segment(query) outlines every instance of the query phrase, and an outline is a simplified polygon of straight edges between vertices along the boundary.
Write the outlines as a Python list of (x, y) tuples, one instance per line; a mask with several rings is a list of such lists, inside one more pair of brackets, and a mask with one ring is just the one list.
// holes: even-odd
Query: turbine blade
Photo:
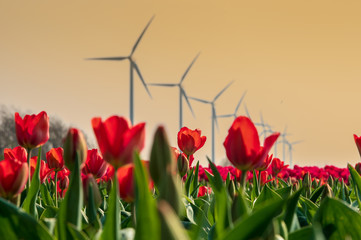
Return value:
[(250, 119), (251, 119), (250, 115), (248, 111), (248, 109), (246, 105), (247, 104), (244, 104), (244, 108), (246, 113), (246, 116)]
[(215, 102), (223, 93), (231, 84), (233, 84), (234, 81), (231, 81), (228, 85), (219, 92), (213, 100), (212, 102)]
[(245, 96), (247, 92), (247, 90), (245, 91), (244, 92), (237, 105), (235, 110), (234, 114), (237, 115), (237, 112)]
[(191, 112), (193, 116), (194, 118), (195, 116), (195, 115), (190, 103), (188, 98), (183, 88), (181, 87), (180, 87), (182, 94), (184, 97)]
[(190, 99), (200, 102), (207, 104), (210, 104), (211, 102), (201, 99), (192, 97), (187, 97)]
[(215, 116), (218, 118), (227, 118), (232, 117), (235, 115), (233, 114), (224, 114), (226, 115), (221, 115)]
[(134, 46), (133, 47), (130, 55), (132, 55), (136, 49), (144, 34), (153, 20), (155, 16), (152, 16), (152, 17), (149, 21), (146, 26), (143, 30), (141, 34), (138, 38)]
[(147, 92), (150, 97), (151, 98), (152, 98), (151, 94), (147, 86), (147, 85), (144, 80), (138, 66), (135, 62), (132, 62), (133, 65), (141, 81)]
[(170, 87), (174, 87), (178, 85), (179, 84), (174, 84), (160, 83), (147, 83), (148, 86), (159, 86)]
[(290, 143), (291, 145), (298, 144), (304, 142), (304, 140), (297, 140), (299, 141), (295, 141)]
[(119, 56), (121, 57), (108, 57), (92, 58), (87, 58), (84, 60), (94, 60), (109, 61), (121, 61), (126, 59), (129, 57), (125, 57)]
[(186, 76), (193, 65), (199, 56), (200, 54), (199, 52), (194, 59), (193, 59), (191, 63), (186, 70), (181, 78), (180, 84), (183, 82)]

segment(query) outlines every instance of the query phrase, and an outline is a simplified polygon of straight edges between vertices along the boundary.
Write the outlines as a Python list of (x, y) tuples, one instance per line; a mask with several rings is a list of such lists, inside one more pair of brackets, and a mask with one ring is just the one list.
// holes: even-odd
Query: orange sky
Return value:
[[(260, 111), (274, 130), (282, 131), (287, 124), (290, 134), (289, 141), (305, 140), (294, 147), (293, 162), (300, 165), (322, 165), (329, 164), (345, 167), (347, 162), (354, 163), (360, 160), (351, 134), (361, 134), (361, 116), (358, 93), (361, 88), (361, 56), (361, 16), (359, 12), (361, 2), (355, 1), (231, 1), (169, 1), (165, 0), (149, 1), (87, 1), (83, 0), (55, 2), (33, 1), (12, 1), (0, 0), (0, 76), (1, 86), (0, 103), (37, 113), (42, 110), (62, 118), (65, 122), (81, 128), (93, 137), (90, 121), (93, 116), (107, 117), (114, 114), (129, 116), (129, 65), (125, 62), (105, 62), (85, 61), (84, 58), (128, 55), (136, 39), (150, 18), (155, 14), (155, 18), (134, 55), (146, 81), (169, 83), (177, 82), (195, 55), (201, 50), (200, 56), (184, 82), (185, 90), (189, 96), (211, 99), (231, 80), (236, 81), (218, 100), (216, 106), (218, 115), (232, 113), (242, 93), (247, 90), (245, 101), (253, 120), (259, 122)], [(154, 99), (150, 100), (137, 77), (135, 83), (135, 122), (147, 121), (147, 145), (142, 157), (147, 158), (152, 137), (157, 125), (164, 124), (168, 131), (171, 143), (175, 146), (178, 123), (178, 90), (149, 87)], [(184, 104), (184, 123), (191, 128), (200, 128), (208, 138), (204, 148), (195, 155), (203, 161), (210, 152), (211, 140), (210, 123), (210, 107), (196, 102), (191, 102), (196, 114), (196, 120)], [(218, 164), (225, 156), (223, 143), (232, 119), (220, 119), (216, 145), (216, 155)], [(245, 114), (243, 105), (238, 114)]]

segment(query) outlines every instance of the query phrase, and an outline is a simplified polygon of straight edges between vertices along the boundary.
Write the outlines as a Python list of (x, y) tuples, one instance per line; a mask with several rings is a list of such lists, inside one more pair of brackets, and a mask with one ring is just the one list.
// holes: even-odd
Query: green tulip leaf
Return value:
[(14, 205), (4, 199), (0, 198), (0, 238), (4, 240), (25, 239), (30, 239), (49, 240), (53, 239), (47, 229), (43, 225), (30, 215), (18, 208)]

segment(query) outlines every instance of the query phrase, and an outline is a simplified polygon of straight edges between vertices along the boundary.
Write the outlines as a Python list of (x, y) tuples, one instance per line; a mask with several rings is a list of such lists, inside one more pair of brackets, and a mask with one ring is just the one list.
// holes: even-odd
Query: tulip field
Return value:
[[(270, 134), (262, 144), (255, 126), (249, 118), (240, 116), (235, 119), (223, 143), (230, 166), (217, 166), (209, 160), (207, 166), (198, 165), (197, 150), (203, 147), (208, 138), (198, 129), (181, 128), (177, 136), (178, 146), (170, 146), (165, 130), (161, 125), (157, 128), (153, 137), (151, 153), (147, 161), (139, 158), (145, 142), (145, 122), (132, 126), (126, 117), (112, 116), (104, 120), (96, 116), (91, 122), (100, 149), (88, 149), (81, 130), (70, 128), (63, 141), (63, 145), (52, 149), (46, 153), (46, 159), (40, 159), (41, 147), (49, 140), (49, 119), (45, 111), (35, 115), (21, 116), (16, 112), (14, 124), (19, 147), (4, 149), (4, 160), (0, 160), (0, 239), (60, 239), (108, 239), (225, 239), (229, 240), (248, 239), (283, 239), (287, 240), (310, 239), (361, 239), (361, 163), (354, 166), (348, 165), (343, 168), (328, 165), (322, 168), (296, 166), (292, 169), (278, 158), (274, 158), (270, 152), (280, 133)], [(361, 154), (361, 138), (354, 134), (356, 146)]]

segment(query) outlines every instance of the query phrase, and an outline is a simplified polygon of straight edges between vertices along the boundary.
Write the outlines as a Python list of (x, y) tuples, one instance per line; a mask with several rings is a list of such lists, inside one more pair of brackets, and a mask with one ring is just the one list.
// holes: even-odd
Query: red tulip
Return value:
[[(117, 177), (119, 185), (119, 194), (122, 199), (127, 202), (133, 202), (135, 198), (134, 179), (134, 170), (135, 166), (134, 163), (130, 163), (118, 168), (117, 173)], [(147, 161), (142, 161), (143, 165), (145, 169), (149, 170), (149, 162)], [(150, 180), (149, 184), (149, 188), (153, 188), (153, 184)]]
[(5, 159), (7, 160), (0, 161), (0, 196), (7, 199), (11, 199), (21, 193), (25, 187), (26, 182), (28, 177), (28, 164), (18, 161), (14, 161), (9, 159)]
[(24, 120), (20, 117), (19, 113), (15, 112), (15, 124), (16, 134), (19, 145), (27, 149), (32, 149), (40, 146), (47, 142), (49, 138), (49, 119), (46, 112), (43, 111), (36, 115), (25, 115)]
[(136, 125), (132, 127), (130, 121), (122, 117), (117, 116), (113, 116), (106, 119), (103, 123), (100, 117), (92, 118), (92, 124), (94, 132), (95, 133), (100, 150), (105, 160), (111, 164), (116, 168), (118, 168), (124, 165), (133, 161), (133, 155), (135, 151), (139, 152), (143, 149), (144, 145), (145, 137), (145, 123), (141, 123)]
[(272, 161), (273, 157), (273, 154), (269, 155), (267, 155), (267, 156), (264, 160), (262, 164), (257, 168), (257, 170), (262, 171), (266, 170), (270, 165)]
[(69, 184), (69, 177), (70, 171), (65, 168), (64, 169), (58, 172), (58, 180), (56, 184), (57, 184), (57, 192), (58, 192), (60, 197), (63, 198), (68, 188)]
[(260, 181), (262, 186), (269, 182), (274, 180), (274, 178), (270, 179), (268, 179), (268, 177), (269, 175), (267, 171), (262, 171), (261, 174), (261, 181)]
[(235, 119), (232, 125), (224, 142), (224, 146), (226, 150), (226, 154), (231, 163), (237, 168), (243, 171), (247, 170), (251, 170), (256, 168), (261, 165), (267, 156), (270, 150), (280, 134), (278, 133), (274, 133), (266, 138), (264, 142), (264, 147), (260, 146), (259, 136), (256, 128), (250, 119), (244, 116), (240, 116)]
[(26, 163), (27, 161), (27, 154), (26, 149), (20, 146), (18, 146), (12, 149), (8, 148), (6, 148), (4, 150), (4, 159), (15, 160), (17, 160), (21, 162)]
[[(40, 165), (40, 179), (41, 183), (44, 183), (47, 178), (53, 171), (53, 169), (49, 169), (47, 165), (44, 160), (41, 160)], [(39, 157), (35, 156), (30, 159), (30, 169), (31, 179), (35, 171), (38, 159), (38, 158)]]
[(97, 149), (90, 149), (92, 150), (88, 150), (87, 155), (87, 159), (86, 159), (84, 167), (82, 171), (86, 174), (91, 174), (97, 179), (103, 177), (107, 170), (108, 166), (107, 161), (106, 163), (100, 154), (99, 154)]
[(269, 167), (270, 171), (271, 170), (273, 176), (276, 177), (277, 177), (280, 172), (284, 169), (288, 167), (290, 165), (284, 165), (284, 162), (282, 161), (278, 158), (274, 158), (270, 166)]
[(46, 154), (47, 164), (50, 169), (54, 169), (54, 171), (58, 172), (64, 168), (63, 150), (60, 146), (59, 148), (53, 148), (49, 151)]
[(79, 164), (81, 169), (83, 163), (85, 162), (87, 154), (87, 147), (85, 139), (81, 131), (75, 128), (70, 128), (64, 140), (64, 152), (63, 156), (65, 164), (69, 169), (71, 171), (73, 171), (75, 164), (76, 157), (78, 157)]
[(212, 190), (212, 188), (204, 186), (200, 186), (199, 189), (198, 193), (198, 197), (201, 197), (207, 194), (211, 194)]
[(360, 162), (355, 165), (355, 169), (361, 176), (361, 162)]
[(206, 136), (201, 136), (201, 130), (197, 129), (193, 130), (189, 129), (186, 127), (182, 127), (178, 133), (178, 137), (177, 138), (179, 147), (188, 157), (192, 155), (199, 149), (203, 146), (206, 140)]
[(102, 178), (98, 179), (97, 179), (99, 183), (99, 179), (100, 180), (104, 182), (108, 182), (113, 178), (115, 171), (114, 167), (112, 165), (108, 164), (107, 163), (107, 168), (105, 173)]
[(355, 133), (354, 135), (354, 140), (358, 149), (360, 155), (361, 157), (361, 135), (359, 138)]

